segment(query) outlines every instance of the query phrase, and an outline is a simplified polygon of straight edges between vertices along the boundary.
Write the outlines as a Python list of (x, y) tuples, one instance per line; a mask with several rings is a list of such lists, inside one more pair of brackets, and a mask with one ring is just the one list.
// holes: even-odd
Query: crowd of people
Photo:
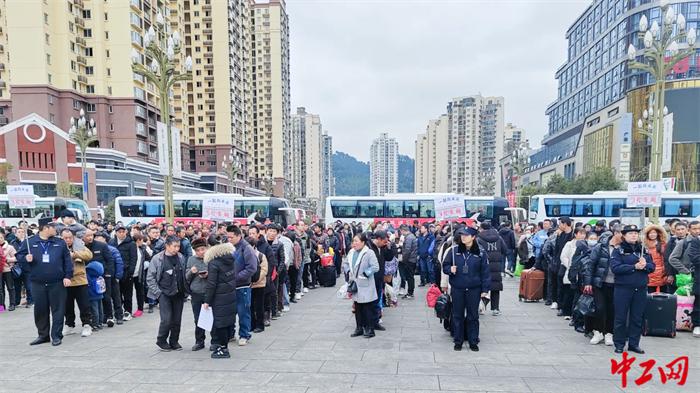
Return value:
[[(574, 223), (567, 216), (533, 225), (505, 222), (496, 228), (488, 221), (479, 223), (469, 219), (453, 224), (412, 222), (395, 228), (391, 222), (374, 222), (365, 228), (356, 223), (307, 224), (302, 221), (284, 228), (267, 220), (263, 223), (170, 225), (166, 223), (114, 225), (91, 221), (85, 226), (77, 222), (71, 211), (65, 209), (56, 221), (46, 220), (37, 225), (0, 228), (1, 312), (33, 306), (38, 336), (30, 345), (49, 343), (60, 345), (64, 336), (78, 333), (85, 338), (106, 328), (112, 328), (158, 309), (161, 318), (155, 344), (163, 351), (181, 350), (180, 335), (184, 303), (191, 302), (196, 351), (206, 348), (207, 331), (197, 326), (201, 310), (211, 310), (214, 317), (208, 344), (213, 358), (229, 358), (228, 344), (236, 339), (241, 347), (283, 315), (308, 292), (322, 285), (335, 286), (335, 278), (343, 277), (357, 325), (351, 337), (374, 337), (377, 331), (383, 331), (382, 318), (385, 307), (395, 305), (387, 292), (395, 280), (400, 280), (398, 295), (407, 300), (413, 299), (418, 275), (418, 286), (433, 285), (451, 298), (450, 329), (456, 350), (461, 350), (466, 340), (471, 351), (479, 351), (479, 316), (489, 304), (492, 316), (501, 316), (500, 299), (504, 277), (523, 272), (544, 272), (544, 303), (594, 344), (605, 343), (621, 353), (624, 349), (643, 354), (640, 344), (644, 307), (650, 292), (675, 293), (677, 274), (694, 274), (700, 266), (700, 221), (671, 220), (666, 226), (650, 225), (644, 228), (599, 220), (594, 226)], [(692, 290), (696, 295), (692, 317), (694, 337), (700, 337), (700, 286), (696, 281)], [(574, 312), (582, 295), (593, 296), (597, 310), (593, 316)], [(80, 324), (76, 323), (75, 303), (79, 311)]]

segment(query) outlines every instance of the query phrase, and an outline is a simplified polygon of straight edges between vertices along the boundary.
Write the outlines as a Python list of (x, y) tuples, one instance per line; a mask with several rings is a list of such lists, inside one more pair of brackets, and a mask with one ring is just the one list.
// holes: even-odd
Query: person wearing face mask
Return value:
[(635, 225), (626, 225), (622, 231), (624, 239), (620, 246), (611, 253), (611, 269), (615, 276), (614, 307), (615, 314), (613, 339), (615, 347), (615, 353), (622, 353), (626, 344), (628, 351), (640, 354), (646, 353), (639, 346), (642, 329), (643, 315), (647, 301), (647, 293), (648, 275), (654, 271), (656, 267), (651, 257), (644, 249), (639, 237), (640, 229)]
[[(586, 240), (576, 240), (576, 249), (572, 258), (571, 266), (568, 270), (567, 275), (574, 293), (572, 305), (576, 305), (582, 293), (584, 278), (584, 270), (586, 265), (590, 263), (590, 251), (598, 243), (598, 235), (594, 232), (589, 232), (586, 237)], [(592, 325), (587, 319), (582, 317), (576, 313), (572, 313), (571, 321), (569, 325), (574, 327), (577, 332), (581, 333), (592, 334)]]
[(610, 232), (606, 232), (600, 238), (598, 244), (593, 247), (590, 254), (588, 263), (584, 266), (583, 279), (583, 293), (594, 296), (595, 303), (598, 311), (596, 316), (589, 318), (590, 325), (593, 330), (593, 336), (589, 342), (594, 346), (604, 341), (607, 346), (613, 346), (613, 327), (614, 321), (613, 304), (615, 277), (610, 268), (610, 259), (613, 252), (622, 242), (622, 227), (618, 224), (613, 226)]
[(562, 250), (560, 259), (563, 272), (562, 280), (563, 284), (561, 291), (562, 293), (561, 297), (562, 301), (561, 309), (558, 311), (557, 316), (564, 316), (566, 320), (571, 319), (573, 308), (573, 301), (575, 293), (575, 290), (572, 286), (568, 273), (571, 266), (573, 257), (577, 247), (577, 242), (586, 240), (586, 231), (583, 227), (579, 227), (574, 230), (574, 238), (565, 244)]

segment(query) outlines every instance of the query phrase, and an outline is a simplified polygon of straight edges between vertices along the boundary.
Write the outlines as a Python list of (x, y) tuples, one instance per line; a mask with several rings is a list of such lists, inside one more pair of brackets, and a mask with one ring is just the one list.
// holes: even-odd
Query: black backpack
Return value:
[(449, 296), (445, 294), (443, 294), (438, 297), (434, 309), (435, 309), (436, 315), (439, 319), (444, 320), (449, 318), (451, 314), (451, 307), (452, 305)]

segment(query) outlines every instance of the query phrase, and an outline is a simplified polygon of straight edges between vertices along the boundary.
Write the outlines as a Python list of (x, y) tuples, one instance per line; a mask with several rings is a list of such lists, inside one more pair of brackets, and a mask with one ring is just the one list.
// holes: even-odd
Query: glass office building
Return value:
[[(568, 51), (566, 63), (558, 69), (555, 75), (558, 82), (558, 93), (556, 101), (547, 108), (546, 114), (549, 118), (548, 131), (542, 142), (543, 147), (530, 156), (530, 171), (549, 166), (575, 155), (583, 127), (588, 116), (625, 97), (629, 91), (654, 82), (650, 74), (627, 68), (627, 48), (632, 43), (638, 48), (643, 48), (638, 35), (639, 19), (645, 14), (651, 24), (655, 21), (662, 23), (658, 1), (646, 0), (595, 0), (567, 31)], [(700, 0), (688, 1), (678, 0), (671, 6), (686, 17), (687, 29), (700, 27)], [(699, 57), (696, 55), (681, 63), (667, 79), (673, 80), (699, 78)], [(566, 173), (567, 177), (572, 177), (583, 169), (568, 167)]]

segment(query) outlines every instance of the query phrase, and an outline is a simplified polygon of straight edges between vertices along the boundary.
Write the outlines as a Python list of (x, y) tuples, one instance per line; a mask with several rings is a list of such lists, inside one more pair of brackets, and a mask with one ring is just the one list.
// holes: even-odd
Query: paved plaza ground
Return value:
[[(86, 338), (67, 336), (60, 347), (27, 345), (36, 336), (31, 308), (0, 314), (0, 392), (34, 391), (55, 392), (246, 392), (323, 393), (449, 391), (574, 392), (620, 392), (620, 377), (611, 375), (612, 347), (592, 346), (553, 311), (541, 304), (526, 304), (517, 302), (517, 279), (506, 278), (501, 308), (504, 314), (495, 318), (489, 314), (481, 317), (481, 352), (454, 352), (449, 334), (441, 326), (433, 311), (425, 306), (425, 288), (417, 289), (415, 300), (401, 301), (398, 308), (386, 309), (383, 321), (388, 330), (371, 339), (348, 337), (355, 327), (349, 301), (337, 299), (333, 288), (314, 289), (262, 334), (255, 335), (247, 347), (231, 346), (232, 359), (212, 360), (208, 351), (191, 352), (189, 348), (194, 342), (191, 308), (186, 303), (181, 343), (185, 351), (162, 353), (154, 346), (159, 314), (149, 314)], [(700, 391), (700, 340), (692, 338), (689, 333), (680, 333), (676, 339), (642, 338), (642, 345), (648, 355), (639, 356), (630, 373), (627, 391)], [(654, 370), (653, 381), (638, 389), (633, 380), (641, 374), (640, 359), (654, 358), (662, 366), (681, 355), (689, 355), (691, 368), (686, 386), (661, 385), (658, 370)]]

